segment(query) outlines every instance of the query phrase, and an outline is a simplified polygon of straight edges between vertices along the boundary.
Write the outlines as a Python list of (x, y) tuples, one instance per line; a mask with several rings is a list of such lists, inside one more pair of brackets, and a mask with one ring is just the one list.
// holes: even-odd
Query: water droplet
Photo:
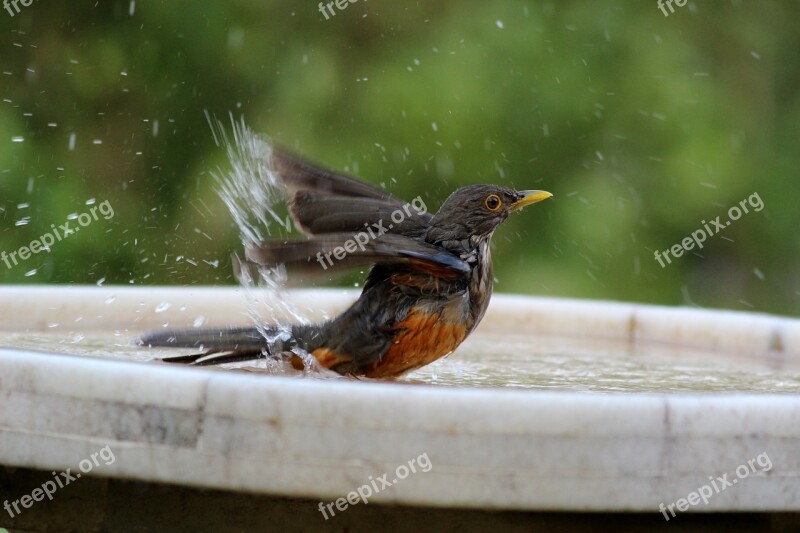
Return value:
[(25, 273), (25, 277), (30, 277), (36, 275), (38, 271), (38, 269), (33, 269)]
[(116, 301), (117, 298), (116, 295), (112, 295), (107, 298), (104, 301), (105, 304), (110, 304)]
[(20, 136), (15, 136), (11, 138), (11, 141), (15, 143), (21, 143), (25, 141), (24, 137)]
[(157, 313), (161, 313), (167, 310), (171, 307), (171, 303), (167, 302), (162, 302), (156, 307), (155, 312)]
[(194, 321), (193, 322), (193, 327), (198, 328), (205, 324), (206, 320), (205, 316), (199, 315), (201, 316), (196, 317)]

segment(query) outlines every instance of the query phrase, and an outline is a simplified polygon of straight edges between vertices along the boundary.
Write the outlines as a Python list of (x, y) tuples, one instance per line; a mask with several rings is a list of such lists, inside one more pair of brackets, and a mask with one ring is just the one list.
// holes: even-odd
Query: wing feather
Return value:
[[(461, 278), (467, 276), (471, 270), (470, 265), (452, 253), (429, 244), (401, 235), (386, 234), (373, 239), (367, 239), (363, 233), (360, 243), (352, 233), (326, 235), (305, 240), (292, 240), (280, 242), (268, 242), (246, 248), (246, 256), (249, 261), (262, 265), (269, 266), (280, 264), (304, 266), (324, 270), (331, 268), (339, 268), (378, 264), (404, 264), (443, 278)], [(342, 257), (338, 259), (334, 254), (337, 248), (341, 250), (336, 254)]]
[[(379, 188), (346, 175), (327, 170), (291, 154), (285, 149), (272, 146), (271, 163), (287, 190), (290, 213), (299, 229), (307, 235), (317, 235), (344, 232), (357, 232), (380, 222), (387, 228), (391, 223), (392, 216), (397, 210), (402, 214), (402, 222), (394, 225), (389, 232), (405, 234), (419, 234), (427, 225), (433, 215), (406, 206), (406, 202)], [(401, 218), (396, 214), (395, 219)]]

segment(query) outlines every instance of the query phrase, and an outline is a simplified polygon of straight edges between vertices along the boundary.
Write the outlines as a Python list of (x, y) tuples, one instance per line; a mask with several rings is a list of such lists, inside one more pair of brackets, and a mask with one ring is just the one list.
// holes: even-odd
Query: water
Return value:
[[(238, 121), (230, 114), (230, 136), (223, 123), (206, 113), (216, 145), (225, 148), (230, 164), (227, 169), (219, 168), (211, 173), (217, 184), (217, 191), (239, 229), (243, 249), (277, 237), (285, 238), (292, 229), (290, 221), (280, 215), (276, 207), (286, 201), (286, 192), (279, 177), (271, 165), (272, 148), (267, 139), (250, 129), (242, 118)], [(292, 323), (308, 323), (306, 316), (289, 303), (283, 289), (288, 277), (284, 265), (271, 266), (255, 265), (242, 261), (237, 254), (234, 260), (234, 272), (248, 300), (248, 314), (261, 335), (270, 342), (282, 335), (288, 335)], [(279, 328), (277, 333), (272, 333), (263, 327), (267, 317), (277, 321)], [(313, 363), (310, 353), (297, 353), (309, 365)]]
[[(594, 341), (578, 341), (559, 338), (531, 339), (521, 336), (511, 337), (477, 333), (469, 338), (456, 353), (403, 378), (401, 382), (454, 387), (593, 392), (769, 392), (800, 393), (800, 369), (776, 370), (738, 358), (724, 355), (665, 348), (654, 348), (646, 354), (628, 351), (624, 345)], [(162, 356), (189, 353), (181, 350), (153, 350), (133, 345), (133, 338), (130, 334), (63, 333), (56, 329), (46, 333), (28, 334), (0, 333), (0, 346), (114, 360), (148, 362)], [(285, 365), (267, 364), (264, 360), (250, 364), (225, 365), (225, 371), (243, 371), (282, 376), (298, 377), (303, 374)], [(337, 375), (328, 372), (312, 376), (323, 379), (341, 378)]]
[(800, 392), (800, 368), (782, 371), (755, 364), (742, 357), (665, 347), (653, 347), (645, 353), (629, 352), (628, 347), (618, 343), (591, 341), (577, 341), (560, 338), (531, 339), (521, 336), (499, 339), (492, 335), (476, 334), (464, 348), (447, 358), (415, 372), (409, 379), (449, 386), (513, 388), (535, 390), (557, 390), (591, 392)]

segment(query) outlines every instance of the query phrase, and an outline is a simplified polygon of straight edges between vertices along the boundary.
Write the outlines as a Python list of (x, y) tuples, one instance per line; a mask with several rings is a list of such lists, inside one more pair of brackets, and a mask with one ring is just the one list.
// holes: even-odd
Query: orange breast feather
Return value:
[(405, 320), (396, 326), (397, 332), (392, 345), (382, 359), (371, 368), (366, 370), (365, 375), (374, 378), (396, 377), (404, 373), (428, 364), (454, 351), (467, 335), (467, 331), (465, 326), (444, 321), (440, 316), (427, 314), (418, 308), (414, 308)]

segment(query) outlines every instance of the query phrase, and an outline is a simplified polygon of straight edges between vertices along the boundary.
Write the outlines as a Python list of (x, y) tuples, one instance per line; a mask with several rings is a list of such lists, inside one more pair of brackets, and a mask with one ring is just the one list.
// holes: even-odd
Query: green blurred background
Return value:
[[(13, 17), (0, 11), (0, 250), (14, 251), (87, 207), (87, 200), (109, 201), (116, 213), (11, 269), (0, 263), (0, 282), (157, 285), (234, 284), (229, 255), (241, 248), (236, 227), (217, 194), (210, 172), (226, 162), (224, 151), (215, 145), (203, 111), (225, 120), (231, 112), (254, 128), (334, 168), (351, 171), (408, 199), (421, 194), (432, 210), (459, 185), (488, 182), (553, 191), (555, 198), (513, 217), (495, 236), (496, 291), (765, 311), (796, 315), (800, 310), (800, 94), (800, 2), (790, 1), (688, 3), (665, 18), (655, 1), (417, 1), (360, 0), (326, 21), (315, 2), (238, 0), (57, 2), (40, 0)], [(699, 254), (689, 253), (663, 268), (654, 260), (654, 250), (665, 250), (756, 191), (767, 207), (745, 216), (708, 241)], [(351, 284), (354, 279), (318, 280), (319, 284)]]

